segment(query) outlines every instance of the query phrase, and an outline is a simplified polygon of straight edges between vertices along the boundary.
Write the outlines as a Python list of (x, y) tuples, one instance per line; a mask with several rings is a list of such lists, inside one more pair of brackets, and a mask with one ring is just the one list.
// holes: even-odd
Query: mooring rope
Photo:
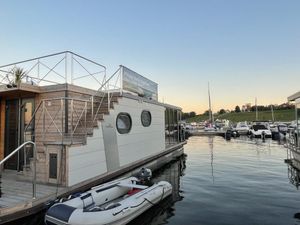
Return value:
[(126, 207), (119, 211), (115, 213), (113, 213), (113, 216), (115, 216), (122, 212), (123, 212), (123, 210), (130, 208), (134, 208), (138, 207), (144, 203), (144, 202), (148, 202), (149, 203), (153, 206), (154, 206), (163, 200), (165, 189), (163, 186), (162, 194), (160, 199), (157, 203), (153, 203), (153, 202), (146, 198), (144, 198), (144, 200), (140, 203), (136, 205), (128, 207)]

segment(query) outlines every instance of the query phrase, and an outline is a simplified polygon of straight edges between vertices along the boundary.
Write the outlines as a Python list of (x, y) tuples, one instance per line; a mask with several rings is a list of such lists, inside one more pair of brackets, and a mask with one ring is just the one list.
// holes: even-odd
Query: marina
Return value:
[[(138, 175), (140, 168), (148, 168), (159, 174), (162, 168), (176, 162), (187, 170), (193, 167), (194, 153), (190, 149), (199, 150), (195, 143), (200, 146), (201, 151), (208, 147), (210, 154), (210, 171), (214, 186), (218, 178), (214, 165), (218, 151), (227, 152), (223, 159), (226, 165), (221, 170), (221, 174), (227, 171), (235, 164), (236, 156), (242, 162), (237, 169), (243, 171), (247, 168), (249, 153), (255, 145), (257, 156), (267, 148), (270, 155), (274, 149), (287, 156), (284, 160), (280, 155), (281, 164), (285, 161), (288, 168), (288, 175), (291, 183), (298, 185), (297, 166), (300, 161), (299, 138), (299, 92), (287, 98), (295, 104), (296, 123), (285, 124), (268, 121), (246, 121), (233, 127), (229, 120), (214, 120), (212, 110), (209, 111), (210, 120), (206, 125), (188, 124), (183, 121), (181, 108), (157, 101), (157, 84), (124, 66), (120, 66), (118, 70), (110, 76), (106, 76), (106, 67), (91, 60), (72, 52), (67, 51), (0, 66), (2, 79), (0, 88), (1, 108), (0, 150), (1, 154), (0, 224), (19, 223), (25, 216), (29, 224), (33, 221), (43, 224), (45, 216), (47, 224), (119, 224), (136, 223), (142, 215), (156, 205), (168, 203), (161, 214), (173, 207), (177, 207), (176, 200), (170, 200), (169, 195), (180, 197), (180, 189), (184, 184), (184, 178), (174, 185), (167, 180), (157, 180), (157, 184), (148, 186), (137, 184), (141, 180), (127, 177)], [(99, 88), (86, 87), (83, 82), (76, 84), (77, 80), (88, 78), (96, 79)], [(207, 210), (204, 217), (195, 217), (190, 224), (210, 224), (204, 219), (210, 214)], [(240, 155), (235, 155), (226, 148), (244, 148)], [(82, 67), (89, 75), (79, 76), (76, 65)], [(229, 216), (241, 207), (238, 202), (233, 204)], [(55, 67), (45, 66), (46, 60), (56, 62)], [(32, 63), (24, 73), (18, 66), (26, 67), (27, 63)], [(174, 179), (178, 181), (183, 173), (181, 169)], [(235, 224), (239, 219), (227, 219), (229, 224)], [(217, 203), (216, 197), (211, 196), (212, 205)], [(63, 78), (60, 82), (54, 77), (58, 75)], [(231, 188), (224, 187), (234, 197)], [(100, 74), (102, 82), (93, 75)], [(177, 215), (164, 219), (172, 221)], [(189, 190), (182, 193), (192, 193), (198, 190)], [(98, 70), (92, 70), (90, 63), (94, 66)], [(258, 166), (254, 160), (251, 167)], [(186, 177), (193, 176), (193, 170)], [(198, 188), (198, 182), (191, 185)], [(178, 205), (186, 199), (182, 197)], [(21, 76), (20, 80), (16, 80), (16, 76)], [(242, 188), (250, 189), (251, 185)], [(223, 175), (230, 180), (229, 175)], [(211, 106), (209, 91), (209, 105)], [(89, 65), (83, 66), (84, 62)]]
[(3, 33), (0, 38), (0, 224), (7, 225), (300, 225), (300, 132), (299, 45), (300, 1), (292, 0), (262, 1), (258, 0), (246, 1), (119, 1), (31, 1), (3, 0), (1, 4), (0, 25)]

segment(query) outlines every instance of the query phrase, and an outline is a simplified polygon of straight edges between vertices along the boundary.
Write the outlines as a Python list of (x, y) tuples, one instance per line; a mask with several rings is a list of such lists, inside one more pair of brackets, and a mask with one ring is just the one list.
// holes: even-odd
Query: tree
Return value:
[(235, 107), (235, 112), (237, 113), (241, 112), (240, 107), (238, 106)]
[(183, 113), (182, 116), (183, 121), (184, 120), (189, 118), (189, 113)]
[(225, 109), (221, 109), (219, 112), (219, 114), (225, 114), (226, 113)]
[(189, 113), (189, 117), (191, 118), (196, 116), (196, 113), (193, 111)]
[(209, 114), (209, 110), (206, 110), (203, 114), (203, 115), (208, 116)]

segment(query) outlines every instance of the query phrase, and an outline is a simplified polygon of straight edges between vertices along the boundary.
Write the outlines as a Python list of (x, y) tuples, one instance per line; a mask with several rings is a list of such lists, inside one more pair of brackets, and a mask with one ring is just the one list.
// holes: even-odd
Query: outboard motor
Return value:
[(152, 176), (152, 172), (151, 169), (147, 168), (142, 168), (139, 172), (137, 176), (138, 178), (141, 182), (145, 181), (149, 181), (150, 180)]
[(239, 131), (233, 130), (232, 132), (232, 136), (235, 138), (240, 136), (238, 132)]
[(225, 136), (226, 141), (227, 140), (231, 140), (232, 134), (232, 132), (229, 128), (227, 131), (226, 129)]

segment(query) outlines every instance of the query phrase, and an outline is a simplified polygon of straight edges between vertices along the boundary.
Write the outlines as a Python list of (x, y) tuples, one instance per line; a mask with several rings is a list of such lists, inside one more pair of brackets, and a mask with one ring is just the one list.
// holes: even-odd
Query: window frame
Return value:
[[(130, 133), (130, 132), (132, 128), (132, 119), (129, 113), (125, 112), (122, 112), (118, 113), (116, 120), (116, 127), (119, 134), (126, 134)], [(130, 124), (129, 128), (128, 128), (126, 132), (125, 129), (120, 129), (118, 126), (118, 120), (120, 117), (121, 116), (128, 116)]]
[[(148, 110), (143, 110), (141, 113), (141, 118), (140, 116), (141, 120), (141, 123), (143, 127), (150, 127), (152, 123), (152, 115), (150, 111)], [(144, 113), (148, 113), (148, 114), (150, 117), (150, 121), (149, 125), (145, 125), (143, 122), (143, 118), (142, 120), (143, 116), (142, 118), (143, 114)]]

